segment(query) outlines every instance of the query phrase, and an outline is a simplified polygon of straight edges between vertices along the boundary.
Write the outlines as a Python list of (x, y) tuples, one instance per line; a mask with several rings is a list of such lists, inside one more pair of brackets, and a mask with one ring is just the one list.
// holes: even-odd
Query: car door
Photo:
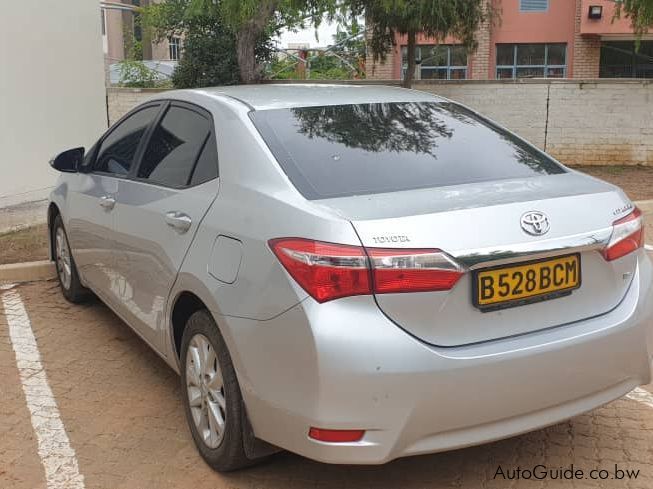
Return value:
[(217, 150), (211, 115), (200, 108), (179, 102), (172, 102), (165, 107), (149, 138), (137, 168), (132, 173), (131, 178), (119, 181), (115, 210), (116, 271), (124, 282), (120, 298), (121, 314), (147, 341), (160, 350), (161, 328), (165, 312), (165, 303), (184, 258), (199, 225), (218, 192), (218, 171)]
[(136, 160), (139, 148), (148, 129), (155, 120), (161, 108), (161, 103), (155, 103), (140, 108), (129, 114), (108, 131), (88, 154), (82, 167), (71, 181), (68, 191), (68, 233), (77, 266), (83, 282), (109, 303), (115, 302), (111, 299), (116, 295), (112, 290), (119, 286), (114, 270), (115, 259), (114, 246), (114, 209), (119, 181), (127, 176)]

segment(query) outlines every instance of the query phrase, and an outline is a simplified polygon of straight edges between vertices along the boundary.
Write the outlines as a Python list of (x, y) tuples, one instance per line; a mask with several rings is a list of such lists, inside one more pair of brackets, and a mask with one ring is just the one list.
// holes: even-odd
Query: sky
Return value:
[(337, 25), (323, 22), (317, 30), (319, 40), (316, 40), (316, 31), (313, 26), (295, 33), (295, 32), (284, 31), (279, 38), (279, 48), (287, 48), (288, 43), (308, 43), (312, 47), (324, 47), (332, 44), (332, 36), (337, 32)]

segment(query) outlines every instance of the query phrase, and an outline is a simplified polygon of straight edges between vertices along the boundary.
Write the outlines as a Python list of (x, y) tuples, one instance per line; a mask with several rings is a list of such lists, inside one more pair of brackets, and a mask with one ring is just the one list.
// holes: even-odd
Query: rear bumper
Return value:
[[(354, 297), (319, 305), (310, 299), (272, 320), (261, 322), (223, 317), (228, 329), (228, 339), (255, 435), (271, 443), (313, 459), (329, 463), (366, 464), (383, 463), (399, 457), (458, 448), (496, 440), (554, 424), (621, 397), (635, 387), (650, 382), (653, 350), (653, 301), (650, 263), (643, 253), (638, 269), (624, 301), (611, 313), (575, 324), (503, 340), (457, 348), (439, 348), (426, 345), (403, 332), (383, 316), (370, 297)], [(366, 429), (366, 435), (360, 443), (324, 444), (307, 438), (309, 426), (331, 429)]]

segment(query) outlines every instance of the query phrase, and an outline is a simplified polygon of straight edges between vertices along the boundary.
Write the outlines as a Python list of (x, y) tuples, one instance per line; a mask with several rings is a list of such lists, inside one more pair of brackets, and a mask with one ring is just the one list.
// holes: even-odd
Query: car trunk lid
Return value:
[[(365, 248), (440, 249), (466, 268), (466, 273), (450, 291), (376, 294), (377, 304), (387, 317), (411, 334), (428, 343), (441, 346), (458, 346), (527, 333), (581, 320), (606, 313), (618, 305), (626, 293), (636, 265), (634, 253), (608, 263), (601, 253), (611, 236), (613, 222), (630, 211), (632, 206), (621, 191), (612, 186), (576, 173), (499, 182), (488, 182), (452, 187), (320, 201), (351, 221)], [(567, 295), (554, 299), (507, 308), (481, 310), (474, 304), (475, 272), (568, 255), (576, 252), (580, 258), (580, 287)], [(520, 217), (532, 210), (548, 215), (550, 229), (545, 235), (535, 236), (525, 233), (520, 224)]]

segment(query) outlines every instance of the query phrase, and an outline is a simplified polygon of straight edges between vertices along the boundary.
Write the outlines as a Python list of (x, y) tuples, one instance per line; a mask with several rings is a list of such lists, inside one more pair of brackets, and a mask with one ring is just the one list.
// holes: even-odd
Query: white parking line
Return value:
[(625, 396), (628, 398), (637, 401), (646, 405), (651, 408), (653, 408), (653, 394), (646, 390), (638, 387)]
[(47, 380), (46, 374), (41, 363), (39, 350), (31, 326), (30, 321), (19, 294), (9, 286), (2, 286), (2, 300), (22, 385), (31, 418), (31, 422), (38, 441), (38, 452), (45, 470), (47, 489), (84, 489), (84, 477), (80, 474), (75, 451), (71, 446), (57, 407), (56, 401)]

